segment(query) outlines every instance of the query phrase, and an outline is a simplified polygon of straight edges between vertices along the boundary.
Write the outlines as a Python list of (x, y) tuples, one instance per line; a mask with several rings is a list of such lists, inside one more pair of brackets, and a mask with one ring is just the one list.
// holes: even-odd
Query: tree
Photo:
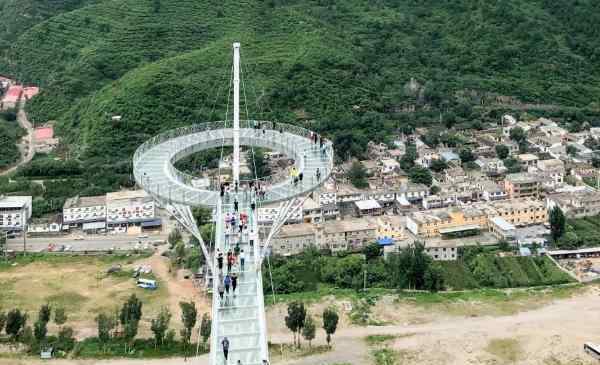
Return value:
[(462, 163), (467, 163), (471, 162), (475, 160), (475, 156), (470, 150), (466, 149), (462, 149), (459, 153), (459, 156)]
[(211, 319), (208, 313), (204, 313), (202, 317), (202, 319), (200, 327), (200, 334), (204, 343), (205, 344), (206, 344), (211, 334)]
[(444, 280), (443, 271), (440, 265), (435, 262), (427, 267), (425, 272), (424, 279), (425, 289), (431, 292), (437, 292), (444, 289)]
[(98, 338), (103, 345), (104, 346), (110, 341), (111, 337), (111, 331), (116, 327), (116, 322), (113, 316), (104, 313), (100, 313), (95, 319), (97, 324), (98, 334)]
[(576, 147), (572, 145), (567, 145), (566, 150), (567, 154), (570, 156), (574, 156), (576, 155), (578, 151)]
[(60, 327), (65, 324), (68, 318), (65, 312), (65, 308), (63, 307), (59, 307), (55, 309), (54, 314), (54, 323)]
[(168, 237), (168, 241), (171, 246), (173, 246), (182, 239), (182, 236), (179, 230), (177, 229), (175, 229), (171, 231)]
[(430, 187), (430, 193), (431, 195), (435, 195), (441, 191), (441, 188), (439, 187), (440, 186), (434, 185)]
[(511, 249), (510, 245), (508, 241), (504, 239), (501, 239), (498, 243), (498, 244), (500, 251), (506, 252), (511, 251)]
[(74, 332), (71, 327), (62, 327), (59, 332), (56, 344), (56, 350), (61, 350), (67, 352), (71, 351), (74, 347), (75, 343)]
[(433, 182), (433, 178), (429, 170), (423, 167), (419, 166), (415, 166), (409, 170), (409, 179), (414, 183), (418, 183), (423, 184), (427, 186), (431, 186)]
[(42, 321), (47, 324), (50, 320), (51, 316), (51, 308), (49, 304), (45, 304), (40, 307), (38, 315), (38, 320)]
[(249, 168), (252, 173), (252, 178), (261, 178), (270, 175), (271, 171), (268, 163), (265, 157), (265, 150), (261, 148), (254, 148), (254, 154), (250, 150), (248, 153)]
[(168, 329), (171, 317), (171, 313), (167, 307), (163, 307), (160, 311), (156, 318), (151, 320), (151, 331), (153, 332), (155, 340), (155, 348), (163, 345), (164, 336)]
[(593, 167), (596, 168), (600, 168), (600, 158), (597, 157), (593, 157), (591, 162)]
[(451, 111), (450, 111), (443, 115), (443, 120), (444, 126), (448, 129), (450, 129), (455, 125), (456, 121), (456, 115)]
[(559, 206), (554, 206), (550, 211), (549, 220), (552, 238), (555, 243), (565, 233), (565, 229), (566, 219), (562, 211)]
[(5, 312), (0, 312), (0, 334), (3, 331), (6, 323), (7, 317)]
[(518, 160), (514, 158), (510, 157), (503, 161), (508, 173), (517, 173), (521, 171), (521, 166)]
[(331, 339), (331, 335), (333, 335), (336, 331), (339, 318), (338, 314), (335, 308), (329, 307), (324, 310), (323, 315), (323, 328), (327, 334), (326, 339), (328, 345), (330, 346)]
[(506, 159), (509, 155), (510, 151), (507, 145), (499, 144), (495, 146), (495, 151), (498, 158), (502, 160)]
[(187, 352), (186, 350), (191, 338), (192, 331), (195, 326), (197, 318), (197, 311), (194, 302), (190, 301), (191, 302), (181, 302), (179, 303), (182, 313), (181, 318), (184, 328), (182, 328), (180, 333), (184, 344), (184, 355), (187, 359)]
[(315, 338), (316, 332), (316, 326), (313, 319), (310, 315), (307, 315), (304, 322), (304, 326), (302, 329), (302, 335), (304, 339), (308, 341), (309, 345), (310, 348), (311, 346), (311, 341)]
[(442, 159), (435, 159), (431, 162), (430, 167), (430, 169), (435, 172), (441, 172), (448, 168), (448, 166), (446, 162)]
[(306, 310), (304, 304), (300, 302), (295, 301), (288, 304), (287, 310), (288, 314), (285, 318), (285, 323), (288, 328), (293, 332), (294, 338), (294, 343), (300, 348), (300, 342), (299, 338), (297, 338), (302, 328), (303, 328), (306, 316)]
[(347, 175), (350, 181), (355, 187), (360, 188), (364, 188), (368, 187), (367, 172), (363, 165), (358, 161), (354, 161), (351, 166), (350, 170), (349, 170)]
[(128, 299), (123, 305), (121, 309), (119, 318), (121, 325), (124, 325), (128, 322), (133, 321), (139, 321), (142, 316), (142, 309), (143, 303), (139, 300), (135, 294), (131, 294), (131, 295)]
[(431, 265), (432, 259), (425, 252), (424, 244), (420, 242), (415, 242), (414, 244), (403, 249), (397, 254), (390, 255), (387, 262), (392, 282), (395, 287), (413, 289), (425, 289), (425, 275), (429, 266)]
[(379, 258), (383, 252), (383, 251), (382, 247), (376, 242), (374, 242), (367, 245), (363, 248), (363, 253), (365, 256), (367, 261), (370, 261)]
[(560, 237), (556, 243), (556, 245), (561, 249), (576, 249), (580, 246), (580, 242), (579, 238), (575, 232), (569, 231), (568, 231), (561, 238)]
[(7, 315), (5, 329), (6, 333), (12, 337), (13, 341), (17, 337), (22, 329), (26, 326), (27, 318), (27, 314), (22, 312), (18, 309), (14, 309), (9, 311)]
[(132, 344), (134, 339), (137, 334), (139, 322), (141, 318), (142, 314), (142, 303), (135, 294), (132, 294), (125, 303), (124, 303), (120, 313), (119, 319), (124, 332), (124, 338), (126, 339), (127, 343)]
[(19, 341), (24, 344), (26, 344), (30, 346), (32, 346), (34, 342), (34, 335), (31, 326), (24, 326), (22, 330), (20, 332), (18, 336)]
[(417, 150), (416, 152), (416, 147), (413, 145), (409, 145), (411, 146), (407, 146), (405, 154), (402, 157), (400, 161), (400, 166), (403, 170), (407, 171), (411, 169), (415, 164), (415, 161), (418, 157)]
[(38, 318), (38, 319), (34, 324), (34, 335), (36, 340), (40, 343), (44, 342), (45, 339), (47, 334), (47, 322), (42, 321), (42, 318)]
[(519, 143), (525, 140), (526, 138), (526, 134), (524, 130), (520, 127), (515, 127), (510, 130), (510, 131), (509, 135), (511, 140), (515, 141), (515, 142)]

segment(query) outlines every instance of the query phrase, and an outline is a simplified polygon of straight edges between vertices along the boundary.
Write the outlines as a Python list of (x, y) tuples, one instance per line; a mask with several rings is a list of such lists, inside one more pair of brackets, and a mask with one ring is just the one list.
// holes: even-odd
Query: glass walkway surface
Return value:
[[(232, 205), (217, 205), (220, 212), (216, 230), (219, 234), (216, 241), (216, 247), (224, 256), (224, 264), (220, 272), (215, 257), (215, 277), (213, 281), (213, 324), (211, 342), (210, 364), (218, 365), (225, 364), (237, 364), (239, 359), (243, 365), (262, 365), (264, 360), (268, 360), (267, 336), (263, 296), (261, 271), (257, 269), (259, 253), (259, 246), (255, 232), (257, 232), (255, 212), (248, 208), (240, 210), (249, 217), (246, 230), (239, 234), (239, 226), (226, 228), (224, 223), (226, 214), (234, 215)], [(233, 266), (231, 272), (228, 272), (227, 262), (227, 251), (233, 251), (238, 241), (245, 254), (245, 266), (243, 272), (239, 263)], [(223, 301), (218, 294), (218, 287), (227, 273), (235, 273), (238, 277), (238, 288), (233, 292), (225, 293)], [(223, 341), (226, 337), (229, 342), (229, 355), (226, 363), (223, 351)]]
[[(153, 138), (139, 147), (134, 156), (134, 175), (137, 183), (153, 196), (160, 196), (171, 202), (193, 206), (216, 206), (219, 196), (218, 186), (213, 190), (194, 188), (191, 183), (192, 177), (176, 169), (173, 165), (176, 161), (196, 152), (232, 144), (233, 130), (226, 127), (225, 122), (215, 122), (196, 125), (168, 131)], [(293, 159), (296, 169), (303, 173), (303, 180), (294, 186), (291, 176), (283, 181), (272, 184), (265, 184), (265, 196), (260, 200), (264, 203), (284, 201), (310, 192), (327, 180), (333, 168), (333, 150), (331, 141), (323, 139), (321, 144), (310, 137), (316, 135), (303, 128), (281, 123), (243, 121), (243, 126), (240, 130), (240, 145), (260, 147), (280, 152)]]

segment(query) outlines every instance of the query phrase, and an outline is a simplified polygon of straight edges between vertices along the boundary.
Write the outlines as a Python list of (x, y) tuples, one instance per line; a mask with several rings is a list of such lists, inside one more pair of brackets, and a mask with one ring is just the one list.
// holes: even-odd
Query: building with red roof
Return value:
[(16, 85), (12, 85), (5, 94), (1, 102), (1, 109), (8, 109), (16, 107), (20, 99), (23, 92), (23, 87)]

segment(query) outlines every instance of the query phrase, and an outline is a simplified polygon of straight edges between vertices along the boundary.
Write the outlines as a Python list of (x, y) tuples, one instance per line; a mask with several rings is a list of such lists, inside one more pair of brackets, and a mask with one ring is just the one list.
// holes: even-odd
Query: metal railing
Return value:
[[(218, 190), (218, 186), (211, 186), (207, 189), (195, 188), (191, 183), (196, 177), (178, 170), (173, 166), (174, 162), (190, 154), (201, 150), (230, 144), (232, 130), (228, 128), (228, 123), (221, 121), (182, 127), (164, 132), (152, 138), (140, 146), (136, 151), (133, 158), (134, 170), (134, 175), (136, 182), (154, 194), (166, 197), (171, 200), (172, 193), (177, 194), (176, 200), (185, 202), (186, 198), (200, 194), (208, 195), (213, 194)], [(283, 123), (250, 120), (241, 122), (242, 128), (242, 139), (246, 140), (247, 145), (269, 148), (283, 153), (295, 159), (298, 169), (303, 169), (307, 163), (296, 149), (296, 145), (290, 141), (290, 134), (305, 138), (310, 145), (314, 142), (310, 138), (316, 134), (304, 128)], [(323, 144), (322, 150), (315, 144), (311, 151), (311, 160), (308, 164), (319, 165), (321, 175), (315, 184), (309, 184), (305, 181), (299, 190), (286, 188), (289, 181), (278, 182), (275, 186), (272, 175), (259, 180), (270, 183), (271, 189), (279, 187), (279, 191), (268, 191), (265, 195), (265, 201), (279, 201), (289, 194), (295, 195), (312, 190), (326, 180), (333, 170), (333, 150), (331, 141), (322, 138)], [(160, 176), (166, 178), (167, 182), (152, 181), (140, 167), (146, 153), (159, 145), (166, 145), (168, 150), (162, 152), (169, 160), (165, 167), (167, 173), (159, 172)], [(161, 169), (161, 166), (153, 166), (147, 160), (145, 168)], [(206, 196), (210, 204), (214, 205), (214, 197)], [(311, 181), (315, 182), (314, 177), (310, 177)], [(214, 131), (220, 131), (215, 136)], [(317, 168), (313, 166), (313, 172)], [(281, 138), (276, 137), (281, 134)]]

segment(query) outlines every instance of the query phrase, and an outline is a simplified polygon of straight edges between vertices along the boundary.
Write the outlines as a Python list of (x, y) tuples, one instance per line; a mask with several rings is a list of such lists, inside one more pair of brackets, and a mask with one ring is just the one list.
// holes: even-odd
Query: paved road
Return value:
[[(159, 234), (157, 235), (150, 235), (144, 239), (139, 239), (134, 235), (105, 235), (97, 235), (83, 236), (85, 240), (77, 240), (75, 236), (47, 237), (38, 237), (34, 238), (28, 237), (26, 241), (26, 247), (28, 252), (39, 252), (48, 248), (49, 243), (58, 246), (63, 245), (68, 246), (72, 246), (72, 251), (102, 251), (107, 250), (113, 247), (118, 250), (133, 250), (138, 242), (144, 243), (159, 240), (167, 240), (167, 234)], [(19, 237), (8, 240), (8, 249), (16, 251), (23, 251), (23, 237)]]
[(4, 171), (0, 172), (0, 176), (9, 174), (13, 172), (20, 166), (26, 164), (30, 162), (34, 156), (35, 152), (34, 145), (34, 133), (33, 126), (29, 120), (25, 112), (24, 107), (25, 103), (21, 101), (17, 116), (17, 120), (20, 126), (27, 131), (27, 135), (23, 137), (22, 142), (17, 145), (21, 153), (21, 157), (19, 162), (14, 166)]

